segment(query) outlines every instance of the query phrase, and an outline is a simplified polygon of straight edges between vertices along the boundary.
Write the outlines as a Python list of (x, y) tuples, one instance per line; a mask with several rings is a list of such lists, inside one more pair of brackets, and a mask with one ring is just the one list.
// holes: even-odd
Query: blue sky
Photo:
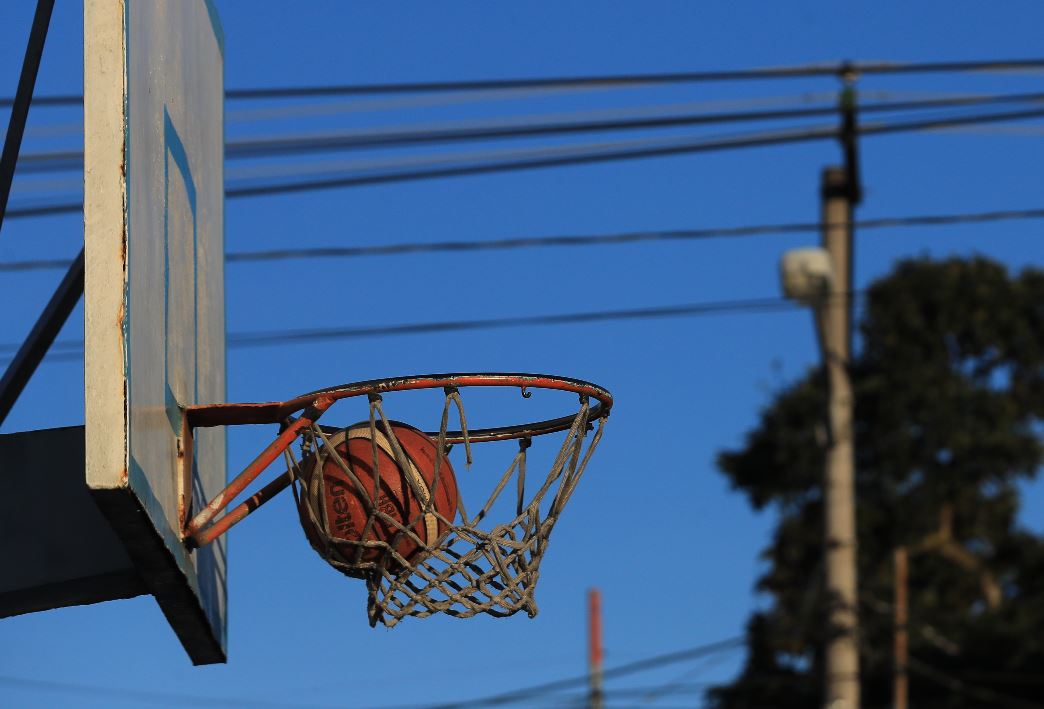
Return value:
[[(0, 693), (11, 706), (175, 704), (178, 695), (295, 705), (372, 707), (464, 699), (585, 672), (585, 591), (593, 585), (602, 589), (607, 666), (735, 636), (761, 601), (751, 590), (775, 515), (754, 514), (713, 468), (716, 452), (738, 444), (772, 394), (817, 360), (811, 318), (799, 311), (401, 336), (229, 351), (228, 398), (241, 401), (278, 399), (335, 383), (415, 372), (484, 370), (543, 371), (588, 379), (610, 388), (618, 402), (601, 447), (560, 524), (542, 569), (537, 619), (411, 619), (392, 630), (367, 627), (364, 589), (316, 559), (301, 533), (288, 494), (249, 519), (231, 534), (229, 663), (193, 669), (151, 597), (56, 611), (0, 622)], [(786, 3), (748, 2), (323, 3), (217, 2), (226, 33), (226, 88), (731, 69), (848, 59), (914, 61), (1032, 57), (1039, 55), (1044, 8), (1038, 2)], [(836, 144), (820, 143), (234, 200), (226, 205), (227, 250), (487, 239), (815, 221), (820, 169), (841, 159)], [(226, 272), (229, 332), (521, 316), (776, 296), (779, 255), (816, 237), (792, 235), (612, 246), (229, 265)], [(955, 131), (866, 138), (862, 147), (866, 197), (859, 218), (1042, 207), (1043, 141), (1029, 133)], [(236, 137), (708, 102), (800, 101), (838, 88), (832, 80), (674, 86), (666, 89), (522, 95), (476, 104), (374, 106), (360, 112), (260, 120), (245, 112), (277, 104), (228, 104), (228, 137)], [(864, 232), (856, 241), (856, 286), (863, 287), (903, 257), (984, 254), (1017, 268), (1040, 264), (1041, 222), (1009, 222), (987, 225)], [(4, 432), (83, 423), (82, 362), (45, 363), (4, 426)], [(82, 8), (79, 2), (57, 2), (38, 84), (40, 95), (82, 91)], [(859, 89), (899, 95), (1039, 91), (1041, 73), (867, 77)], [(0, 261), (74, 256), (83, 240), (78, 216), (8, 221), (0, 238)], [(60, 277), (56, 271), (0, 275), (0, 332), (4, 343), (21, 340)], [(29, 2), (0, 7), (0, 95), (13, 95), (32, 12)], [(24, 152), (75, 146), (78, 112), (33, 109)], [(728, 679), (743, 661), (739, 651), (705, 664), (681, 665), (630, 681), (635, 686)], [(271, 431), (244, 429), (229, 434), (231, 466), (247, 463)], [(1039, 531), (1044, 525), (1044, 488), (1029, 485), (1023, 521)], [(116, 694), (14, 683), (13, 678), (151, 694)], [(40, 198), (29, 179), (18, 180), (12, 206)], [(525, 401), (508, 401), (502, 417), (526, 417)], [(82, 337), (80, 310), (59, 339)], [(353, 160), (429, 153), (409, 148)], [(696, 700), (665, 695), (654, 707)], [(485, 144), (449, 152), (505, 147)]]

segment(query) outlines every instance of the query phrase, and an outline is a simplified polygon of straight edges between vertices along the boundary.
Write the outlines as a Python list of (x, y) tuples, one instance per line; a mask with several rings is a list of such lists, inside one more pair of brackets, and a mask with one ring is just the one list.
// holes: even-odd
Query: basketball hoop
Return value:
[[(324, 560), (346, 575), (366, 580), (369, 593), (368, 620), (391, 627), (407, 616), (426, 617), (438, 612), (465, 618), (481, 613), (506, 617), (524, 609), (531, 617), (537, 614), (534, 591), (548, 538), (599, 442), (613, 401), (606, 389), (584, 381), (548, 375), (483, 373), (424, 375), (366, 381), (324, 389), (283, 402), (195, 406), (185, 409), (185, 467), (190, 470), (192, 430), (198, 427), (274, 422), (282, 426), (279, 435), (250, 465), (190, 520), (186, 503), (184, 538), (190, 548), (207, 545), (288, 486), (292, 489), (308, 541)], [(469, 430), (460, 389), (472, 387), (518, 388), (527, 400), (537, 388), (578, 394), (579, 406), (574, 414), (524, 424)], [(492, 479), (481, 510), (469, 516), (446, 454), (454, 444), (463, 444), (470, 468), (472, 444), (517, 440), (519, 445), (505, 471)], [(439, 431), (425, 434), (388, 417), (384, 409), (384, 394), (442, 388), (444, 395)], [(534, 438), (564, 432), (558, 452), (539, 486), (527, 481), (527, 452)], [(339, 400), (367, 396), (369, 420), (344, 429), (318, 425), (319, 418)], [(287, 471), (219, 518), (220, 514), (280, 455), (286, 460)], [(345, 532), (346, 498), (366, 517), (352, 522), (350, 535)], [(455, 407), (460, 428), (449, 429), (450, 413)], [(515, 500), (496, 504), (510, 486)], [(398, 486), (388, 487), (392, 468), (397, 472)], [(300, 455), (290, 446), (300, 439)], [(469, 481), (480, 474), (468, 471)], [(496, 512), (506, 517), (494, 522)]]

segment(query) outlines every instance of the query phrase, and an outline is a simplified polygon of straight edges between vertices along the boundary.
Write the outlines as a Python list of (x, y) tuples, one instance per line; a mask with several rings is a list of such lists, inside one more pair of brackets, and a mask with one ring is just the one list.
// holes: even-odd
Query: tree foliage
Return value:
[[(1044, 454), (1038, 435), (1044, 408), (1044, 271), (1028, 270), (1013, 278), (999, 263), (983, 260), (906, 261), (869, 289), (863, 302), (858, 347), (850, 369), (856, 400), (855, 425), (862, 690), (866, 706), (890, 705), (892, 672), (893, 549), (902, 544), (910, 550), (909, 605), (911, 705), (936, 707), (1002, 704), (1044, 696), (1044, 541), (1017, 526), (1018, 481), (1035, 476)], [(823, 613), (821, 487), (824, 453), (825, 378), (817, 369), (779, 393), (739, 449), (720, 453), (719, 468), (756, 509), (771, 507), (779, 512), (779, 523), (764, 556), (768, 566), (756, 587), (771, 600), (767, 610), (756, 613), (748, 623), (748, 662), (733, 684), (714, 688), (708, 695), (714, 707), (817, 706), (822, 694), (822, 642), (828, 630)]]

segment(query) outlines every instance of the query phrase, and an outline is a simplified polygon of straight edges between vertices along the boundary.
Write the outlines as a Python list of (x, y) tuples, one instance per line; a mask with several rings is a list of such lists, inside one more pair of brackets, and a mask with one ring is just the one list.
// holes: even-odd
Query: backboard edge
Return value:
[(92, 489), (95, 501), (108, 519), (125, 546), (127, 552), (195, 666), (227, 662), (226, 650), (216, 638), (222, 636), (211, 626), (204, 608), (191, 589), (191, 584), (179, 567), (178, 563), (151, 522), (136, 495), (128, 488)]

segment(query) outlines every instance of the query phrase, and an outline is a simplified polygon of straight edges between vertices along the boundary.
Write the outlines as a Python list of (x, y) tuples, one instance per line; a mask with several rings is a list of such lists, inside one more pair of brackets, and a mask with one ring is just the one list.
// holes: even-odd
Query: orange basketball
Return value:
[[(417, 429), (399, 422), (391, 422), (392, 430), (407, 459), (408, 469), (404, 470), (397, 463), (392, 445), (381, 424), (376, 428), (377, 475), (374, 474), (374, 449), (369, 422), (361, 422), (330, 436), (329, 443), (359, 482), (353, 481), (339, 462), (331, 456), (322, 456), (322, 466), (315, 457), (302, 462), (306, 496), (312, 501), (315, 515), (321, 519), (325, 507), (325, 524), (328, 535), (333, 541), (337, 559), (350, 565), (356, 563), (359, 545), (335, 542), (384, 541), (411, 564), (423, 559), (424, 545), (433, 545), (450, 527), (445, 520), (453, 521), (458, 504), (458, 492), (454, 471), (443, 453), (438, 482), (435, 478), (436, 441)], [(301, 521), (311, 545), (325, 557), (323, 538), (302, 504)], [(384, 546), (364, 547), (358, 562), (376, 562), (385, 554)], [(376, 515), (364, 541), (363, 536), (372, 508), (387, 516)], [(432, 500), (433, 511), (424, 513), (427, 500)], [(318, 475), (321, 471), (323, 490), (320, 498)], [(389, 556), (388, 566), (396, 567), (394, 557)], [(376, 476), (379, 480), (376, 497), (373, 490)], [(411, 529), (420, 543), (402, 529)]]

